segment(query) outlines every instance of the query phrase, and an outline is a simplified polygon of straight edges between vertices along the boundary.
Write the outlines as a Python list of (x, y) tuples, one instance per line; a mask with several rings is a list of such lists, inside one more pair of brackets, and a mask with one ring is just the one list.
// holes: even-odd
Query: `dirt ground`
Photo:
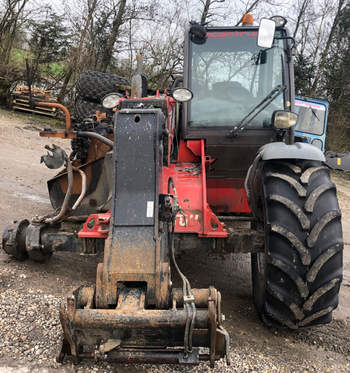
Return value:
[[(340, 304), (335, 313), (332, 324), (298, 331), (268, 329), (259, 320), (253, 307), (250, 278), (250, 259), (249, 255), (229, 256), (224, 259), (210, 259), (210, 263), (197, 252), (181, 259), (180, 265), (195, 287), (205, 287), (212, 285), (221, 290), (223, 298), (223, 311), (226, 316), (225, 326), (231, 335), (232, 366), (228, 367), (222, 362), (216, 365), (216, 372), (350, 372), (350, 179), (335, 173), (333, 179), (337, 186), (342, 212), (345, 247), (344, 252), (344, 277), (341, 289)], [(10, 258), (0, 250), (0, 372), (145, 372), (206, 372), (210, 370), (205, 363), (196, 368), (144, 366), (116, 366), (89, 361), (73, 367), (69, 362), (62, 367), (53, 360), (60, 347), (60, 329), (56, 306), (70, 289), (85, 283), (95, 283), (95, 268), (101, 257), (88, 258), (67, 253), (56, 253), (49, 262), (42, 265), (28, 261), (19, 263)], [(48, 139), (38, 137), (38, 128), (49, 126), (28, 115), (19, 115), (0, 109), (0, 233), (11, 220), (31, 217), (49, 212), (50, 205), (46, 191), (46, 180), (55, 174), (55, 170), (50, 170), (40, 163), (40, 156), (44, 154), (44, 145), (53, 143)], [(69, 141), (55, 140), (56, 144), (68, 148)], [(197, 263), (193, 269), (193, 260)]]

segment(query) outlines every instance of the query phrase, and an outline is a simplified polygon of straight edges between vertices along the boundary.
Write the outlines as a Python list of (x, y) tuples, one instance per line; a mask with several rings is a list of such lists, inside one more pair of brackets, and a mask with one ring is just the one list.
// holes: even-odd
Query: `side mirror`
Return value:
[(263, 18), (262, 18), (260, 22), (258, 33), (257, 45), (260, 47), (265, 48), (271, 48), (273, 43), (276, 25), (275, 21), (269, 19)]

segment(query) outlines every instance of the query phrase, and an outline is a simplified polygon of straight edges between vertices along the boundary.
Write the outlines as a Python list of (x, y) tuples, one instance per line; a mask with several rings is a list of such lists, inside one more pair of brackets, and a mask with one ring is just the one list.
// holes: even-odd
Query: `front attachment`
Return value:
[[(83, 358), (101, 359), (123, 363), (137, 363), (196, 364), (204, 360), (209, 360), (213, 368), (215, 361), (227, 355), (229, 344), (228, 334), (221, 325), (221, 306), (220, 293), (214, 288), (192, 290), (194, 296), (193, 305), (188, 313), (181, 289), (173, 289), (171, 302), (172, 306), (167, 309), (147, 309), (145, 302), (145, 290), (137, 287), (125, 287), (120, 289), (117, 308), (111, 309), (96, 309), (94, 303), (95, 289), (91, 287), (81, 287), (67, 297), (67, 303), (62, 305), (60, 311), (60, 318), (65, 334), (61, 352), (58, 358), (59, 363), (63, 361), (65, 355), (70, 355), (76, 360)], [(198, 347), (206, 347), (209, 351), (202, 353)]]
[[(159, 195), (158, 186), (162, 176), (165, 120), (161, 111), (154, 109), (140, 110), (128, 109), (119, 111), (116, 116), (114, 151), (114, 171), (115, 183), (109, 231), (104, 250), (104, 261), (97, 266), (96, 287), (81, 287), (74, 291), (61, 306), (60, 317), (65, 336), (59, 361), (63, 360), (65, 355), (70, 355), (75, 359), (83, 358), (106, 359), (119, 362), (150, 363), (198, 364), (202, 360), (209, 360), (213, 367), (214, 361), (227, 355), (229, 340), (227, 332), (222, 327), (220, 294), (214, 288), (204, 289), (192, 289), (187, 279), (182, 273), (176, 263), (174, 252), (173, 228), (178, 205), (168, 203), (169, 220), (159, 213), (163, 199)], [(170, 260), (183, 282), (183, 289), (173, 289), (170, 277)], [(209, 352), (203, 353), (199, 347), (207, 348)]]

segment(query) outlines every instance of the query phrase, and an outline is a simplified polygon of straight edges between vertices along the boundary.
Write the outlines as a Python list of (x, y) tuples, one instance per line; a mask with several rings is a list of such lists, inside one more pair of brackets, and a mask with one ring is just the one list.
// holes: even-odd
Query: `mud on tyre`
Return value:
[(270, 161), (263, 166), (261, 176), (263, 188), (262, 193), (262, 202), (265, 218), (264, 222), (266, 235), (265, 244), (265, 253), (252, 254), (252, 274), (254, 303), (261, 318), (268, 326), (284, 326), (294, 329), (306, 326), (328, 323), (332, 318), (332, 311), (338, 306), (338, 295), (342, 277), (343, 246), (341, 216), (336, 195), (336, 188), (330, 179), (328, 168), (319, 162), (303, 161), (294, 163)]

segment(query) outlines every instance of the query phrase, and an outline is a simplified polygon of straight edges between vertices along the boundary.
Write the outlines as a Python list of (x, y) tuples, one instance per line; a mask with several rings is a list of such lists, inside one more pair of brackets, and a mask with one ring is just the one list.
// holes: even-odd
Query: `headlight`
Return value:
[(111, 109), (117, 106), (118, 102), (121, 97), (121, 95), (117, 93), (112, 93), (105, 96), (102, 101), (102, 106), (107, 109)]
[(284, 111), (275, 111), (273, 114), (272, 121), (275, 128), (282, 129), (286, 129), (295, 126), (297, 122), (298, 117), (296, 113)]
[(185, 88), (178, 88), (173, 91), (172, 95), (175, 100), (179, 102), (186, 102), (190, 101), (193, 97), (193, 93), (189, 89)]

